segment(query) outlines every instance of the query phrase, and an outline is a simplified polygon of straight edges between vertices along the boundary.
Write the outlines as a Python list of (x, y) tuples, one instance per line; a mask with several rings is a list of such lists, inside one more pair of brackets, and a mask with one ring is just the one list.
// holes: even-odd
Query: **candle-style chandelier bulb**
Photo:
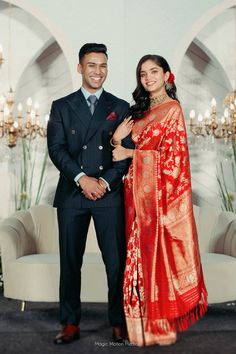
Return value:
[(216, 99), (214, 98), (212, 98), (211, 103), (211, 107), (213, 107), (211, 108), (216, 107)]
[(207, 109), (205, 112), (205, 118), (208, 119), (210, 118), (210, 111)]
[(203, 121), (203, 117), (202, 114), (198, 114), (198, 117), (197, 118), (198, 122), (202, 122)]
[(23, 107), (22, 103), (18, 103), (17, 108), (18, 116), (20, 116), (23, 109)]
[(221, 122), (223, 125), (226, 121), (225, 117), (223, 115), (221, 118)]
[(32, 98), (30, 97), (28, 98), (26, 104), (27, 102), (27, 106), (32, 106)]
[(189, 115), (191, 119), (194, 119), (196, 114), (195, 115), (195, 110), (191, 109), (193, 110), (191, 110)]
[(228, 108), (225, 108), (224, 113), (224, 117), (227, 118), (229, 117), (229, 112)]
[(8, 107), (5, 107), (4, 110), (4, 117), (8, 117), (10, 115), (10, 111)]
[(5, 97), (2, 95), (0, 95), (0, 105), (4, 105), (5, 101)]

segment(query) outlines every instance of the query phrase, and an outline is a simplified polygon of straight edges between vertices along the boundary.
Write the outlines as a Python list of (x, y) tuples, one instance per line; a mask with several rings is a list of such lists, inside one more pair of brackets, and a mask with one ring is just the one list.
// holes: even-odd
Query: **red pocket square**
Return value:
[(117, 116), (118, 115), (114, 112), (112, 112), (107, 116), (106, 120), (110, 120), (111, 121), (116, 120)]

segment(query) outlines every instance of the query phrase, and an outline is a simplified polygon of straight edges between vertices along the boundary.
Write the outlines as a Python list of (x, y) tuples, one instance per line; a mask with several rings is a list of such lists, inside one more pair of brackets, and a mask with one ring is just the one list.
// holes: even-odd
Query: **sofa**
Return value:
[[(0, 224), (0, 245), (4, 283), (4, 297), (24, 301), (58, 302), (59, 276), (58, 231), (56, 213), (56, 209), (48, 205), (38, 205), (26, 210), (18, 211), (13, 215), (3, 220)], [(198, 230), (199, 244), (205, 281), (209, 296), (209, 303), (217, 303), (236, 300), (236, 214), (229, 212), (225, 212), (214, 208), (194, 206), (194, 213)], [(93, 224), (91, 222), (82, 270), (82, 301), (89, 302), (107, 302), (107, 285), (104, 265), (98, 248)]]
[[(1, 253), (4, 284), (4, 296), (8, 298), (24, 301), (55, 302), (59, 301), (59, 275), (60, 269), (59, 262), (58, 231), (56, 209), (48, 205), (38, 205), (25, 210), (18, 211), (13, 215), (3, 220), (0, 224), (0, 247)], [(107, 293), (107, 285), (104, 266), (97, 245), (94, 246), (95, 234), (93, 223), (90, 224), (88, 239), (87, 245), (92, 244), (92, 246), (87, 248), (84, 257), (82, 271), (82, 286), (81, 297), (82, 301), (91, 302), (101, 302), (106, 301)]]
[(200, 252), (205, 282), (208, 292), (209, 303), (218, 303), (236, 300), (236, 214), (231, 212), (224, 211), (210, 207), (199, 207), (194, 205), (194, 214), (197, 226)]

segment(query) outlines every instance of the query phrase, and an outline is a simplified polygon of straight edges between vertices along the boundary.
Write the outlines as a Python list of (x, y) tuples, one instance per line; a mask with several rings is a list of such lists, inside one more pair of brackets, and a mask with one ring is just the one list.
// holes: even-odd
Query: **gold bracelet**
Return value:
[(110, 139), (110, 145), (113, 147), (117, 147), (115, 146), (120, 145), (120, 143), (116, 144), (113, 144), (113, 138)]

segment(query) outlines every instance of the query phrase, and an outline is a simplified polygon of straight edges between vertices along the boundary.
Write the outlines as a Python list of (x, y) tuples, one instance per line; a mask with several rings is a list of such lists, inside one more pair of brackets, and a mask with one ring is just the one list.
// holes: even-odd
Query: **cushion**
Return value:
[(236, 268), (236, 258), (222, 254), (210, 253), (202, 253), (201, 256), (203, 270), (206, 287), (208, 291), (208, 295), (209, 303), (218, 303), (232, 300), (233, 301), (235, 300), (236, 288), (235, 274)]

